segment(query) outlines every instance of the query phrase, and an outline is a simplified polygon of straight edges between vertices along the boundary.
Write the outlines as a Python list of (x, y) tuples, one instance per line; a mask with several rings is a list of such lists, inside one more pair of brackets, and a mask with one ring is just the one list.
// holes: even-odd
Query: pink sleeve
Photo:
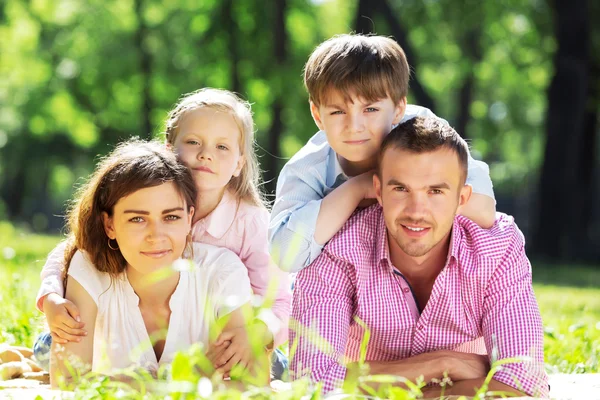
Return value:
[(291, 356), (290, 371), (293, 380), (308, 376), (313, 383), (321, 382), (325, 393), (341, 386), (346, 374), (346, 368), (343, 362), (350, 326), (354, 312), (355, 285), (347, 264), (331, 256), (325, 249), (313, 263), (299, 272), (296, 279), (294, 288), (290, 332), (290, 347), (295, 350)]
[(494, 375), (494, 379), (524, 392), (530, 396), (546, 398), (549, 394), (548, 380), (544, 367), (543, 327), (539, 310), (532, 286), (531, 266), (525, 254), (524, 245), (520, 232), (517, 231), (508, 251), (487, 285), (483, 305), (484, 311), (482, 323), (483, 334), (490, 357), (499, 360), (509, 358), (526, 357), (525, 361), (503, 365), (500, 371)]
[(258, 316), (267, 326), (273, 335), (275, 348), (287, 341), (289, 316), (291, 304), (291, 298), (289, 274), (279, 269), (272, 261), (268, 249), (268, 234), (269, 214), (267, 210), (252, 207), (252, 211), (257, 210), (250, 214), (247, 222), (244, 227), (241, 250), (239, 256), (248, 270), (248, 274), (253, 292), (264, 298), (266, 304), (272, 304), (271, 309), (274, 316), (267, 312), (263, 312)]
[(66, 241), (62, 241), (50, 252), (40, 275), (42, 282), (36, 298), (36, 307), (43, 313), (42, 300), (47, 294), (56, 293), (64, 297), (63, 271), (65, 262), (64, 255), (66, 247)]

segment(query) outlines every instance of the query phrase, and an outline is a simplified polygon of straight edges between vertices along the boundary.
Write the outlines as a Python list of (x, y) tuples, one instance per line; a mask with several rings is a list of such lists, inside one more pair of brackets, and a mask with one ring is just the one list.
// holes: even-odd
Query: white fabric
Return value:
[(192, 268), (180, 271), (180, 280), (170, 300), (171, 315), (164, 348), (161, 358), (157, 360), (138, 305), (139, 300), (128, 280), (126, 273), (112, 280), (108, 274), (97, 271), (83, 252), (79, 251), (75, 254), (70, 264), (68, 274), (83, 286), (98, 306), (98, 311), (95, 326), (92, 370), (96, 372), (107, 372), (116, 368), (124, 368), (135, 364), (151, 370), (157, 370), (160, 364), (172, 362), (174, 354), (178, 351), (184, 350), (194, 343), (208, 344), (209, 329), (218, 319), (251, 300), (251, 290), (246, 268), (241, 261), (234, 253), (227, 249), (194, 242), (194, 256)]

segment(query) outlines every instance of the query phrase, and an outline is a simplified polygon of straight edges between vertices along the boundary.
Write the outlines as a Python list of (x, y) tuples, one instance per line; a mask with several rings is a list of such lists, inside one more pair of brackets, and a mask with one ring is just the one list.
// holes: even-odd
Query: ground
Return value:
[[(598, 373), (600, 360), (600, 266), (585, 267), (573, 265), (561, 265), (553, 266), (533, 261), (534, 287), (544, 324), (545, 334), (545, 354), (549, 374)], [(4, 222), (0, 222), (0, 343), (24, 345), (31, 347), (36, 337), (43, 329), (43, 316), (35, 309), (35, 299), (40, 280), (39, 275), (47, 254), (60, 239), (56, 236), (46, 236), (25, 234)], [(557, 375), (553, 380), (559, 387), (553, 388), (553, 394), (562, 397), (568, 392), (574, 391), (577, 386), (572, 383), (575, 379), (564, 375)], [(600, 399), (600, 375), (581, 377), (592, 390), (596, 381), (596, 394)]]

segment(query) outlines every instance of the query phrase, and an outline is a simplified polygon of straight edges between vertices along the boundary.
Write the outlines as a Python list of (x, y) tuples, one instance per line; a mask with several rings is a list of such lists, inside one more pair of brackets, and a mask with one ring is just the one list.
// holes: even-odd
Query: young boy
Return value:
[[(320, 253), (323, 247), (342, 227), (357, 207), (372, 204), (374, 196), (372, 177), (380, 144), (395, 125), (417, 116), (436, 116), (428, 109), (406, 103), (410, 70), (403, 49), (393, 40), (382, 36), (340, 35), (325, 41), (316, 48), (305, 65), (304, 80), (309, 96), (311, 115), (320, 130), (309, 141), (283, 168), (278, 178), (275, 201), (271, 215), (269, 234), (272, 255), (279, 266), (286, 271), (296, 272), (309, 265)], [(462, 214), (485, 228), (491, 227), (495, 219), (495, 200), (487, 164), (470, 158), (467, 182), (473, 186), (473, 195)]]

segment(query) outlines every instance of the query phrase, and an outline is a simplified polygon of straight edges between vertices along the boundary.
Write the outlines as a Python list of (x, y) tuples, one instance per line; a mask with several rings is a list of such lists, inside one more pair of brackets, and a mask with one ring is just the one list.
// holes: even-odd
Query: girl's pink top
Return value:
[[(265, 304), (272, 304), (269, 312), (267, 308), (259, 314), (258, 318), (264, 322), (274, 336), (274, 347), (287, 341), (291, 298), (289, 275), (281, 270), (272, 262), (268, 249), (268, 235), (269, 214), (266, 209), (238, 201), (232, 194), (226, 191), (221, 201), (211, 214), (195, 223), (192, 228), (193, 241), (226, 248), (237, 254), (247, 268), (251, 286), (258, 302), (265, 299)], [(64, 244), (60, 243), (50, 254), (41, 272), (42, 283), (37, 298), (37, 306), (42, 312), (42, 298), (51, 293), (64, 294), (63, 280)]]

